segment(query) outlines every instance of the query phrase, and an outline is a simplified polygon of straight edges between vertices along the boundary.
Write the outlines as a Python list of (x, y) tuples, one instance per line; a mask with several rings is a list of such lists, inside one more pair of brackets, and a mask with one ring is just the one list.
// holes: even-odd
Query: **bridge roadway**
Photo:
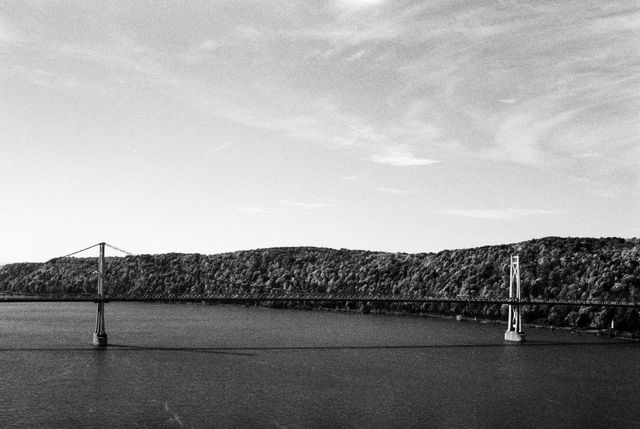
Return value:
[(533, 305), (548, 305), (613, 307), (632, 308), (640, 308), (640, 302), (618, 301), (570, 300), (563, 300), (539, 298), (518, 299), (500, 298), (456, 297), (421, 297), (401, 295), (345, 295), (323, 294), (282, 294), (278, 295), (258, 294), (244, 294), (232, 295), (217, 294), (211, 295), (117, 295), (100, 297), (96, 295), (88, 296), (22, 296), (0, 295), (0, 302), (10, 303), (31, 302), (150, 302), (230, 303), (283, 302), (352, 302), (385, 303), (446, 303), (518, 305), (522, 306)]

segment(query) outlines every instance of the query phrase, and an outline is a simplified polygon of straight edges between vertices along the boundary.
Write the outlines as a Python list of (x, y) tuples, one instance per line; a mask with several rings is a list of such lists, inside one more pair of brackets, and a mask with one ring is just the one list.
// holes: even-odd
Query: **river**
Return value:
[(271, 427), (275, 428), (406, 427), (454, 428), (559, 427), (640, 427), (640, 343), (530, 328), (526, 344), (508, 344), (503, 341), (504, 325), (461, 322), (441, 319), (224, 306), (113, 303), (106, 306), (106, 324), (110, 347), (100, 351), (90, 345), (95, 317), (95, 305), (86, 303), (0, 303), (0, 427)]

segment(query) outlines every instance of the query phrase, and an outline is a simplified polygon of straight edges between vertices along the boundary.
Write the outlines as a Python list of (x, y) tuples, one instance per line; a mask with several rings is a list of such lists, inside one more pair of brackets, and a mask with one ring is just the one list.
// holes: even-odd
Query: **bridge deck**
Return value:
[(33, 302), (151, 302), (234, 303), (277, 302), (350, 302), (373, 303), (448, 303), (481, 304), (542, 305), (617, 307), (636, 308), (640, 307), (640, 302), (613, 301), (566, 300), (544, 299), (525, 299), (519, 300), (504, 298), (450, 297), (424, 297), (385, 295), (364, 296), (360, 295), (309, 295), (282, 295), (278, 296), (260, 295), (232, 295), (184, 296), (160, 295), (132, 296), (121, 295), (99, 297), (98, 296), (0, 296), (0, 302), (10, 303)]

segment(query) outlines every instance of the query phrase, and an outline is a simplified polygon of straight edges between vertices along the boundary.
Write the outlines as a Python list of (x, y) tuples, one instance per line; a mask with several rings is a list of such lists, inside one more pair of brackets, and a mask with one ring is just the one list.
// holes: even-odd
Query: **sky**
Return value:
[(640, 236), (640, 8), (636, 1), (393, 1), (371, 0), (289, 1), (4, 1), (0, 2), (0, 262), (45, 261), (103, 241), (134, 253), (198, 252), (207, 254), (277, 246), (315, 246), (414, 253), (515, 242), (548, 236), (631, 237)]

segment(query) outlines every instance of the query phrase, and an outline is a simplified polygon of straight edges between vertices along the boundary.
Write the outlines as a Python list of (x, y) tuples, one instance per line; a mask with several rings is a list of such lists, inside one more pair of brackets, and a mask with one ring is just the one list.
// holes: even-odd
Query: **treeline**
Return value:
[[(613, 238), (565, 238), (549, 237), (515, 244), (416, 254), (392, 253), (305, 247), (260, 249), (214, 255), (182, 254), (141, 255), (106, 259), (106, 286), (108, 293), (161, 294), (261, 293), (284, 292), (409, 294), (415, 296), (441, 296), (506, 297), (509, 277), (509, 255), (520, 255), (523, 298), (542, 298), (640, 301), (640, 240)], [(0, 268), (0, 294), (95, 294), (97, 281), (96, 258), (63, 258), (41, 263), (8, 264)], [(567, 307), (563, 306), (530, 306), (523, 309), (524, 322), (598, 329), (607, 327), (613, 320), (618, 330), (640, 331), (640, 319), (636, 310)], [(505, 318), (506, 306), (473, 304), (432, 304), (428, 305), (387, 304), (374, 306), (373, 310), (404, 312), (440, 312), (487, 318)]]

